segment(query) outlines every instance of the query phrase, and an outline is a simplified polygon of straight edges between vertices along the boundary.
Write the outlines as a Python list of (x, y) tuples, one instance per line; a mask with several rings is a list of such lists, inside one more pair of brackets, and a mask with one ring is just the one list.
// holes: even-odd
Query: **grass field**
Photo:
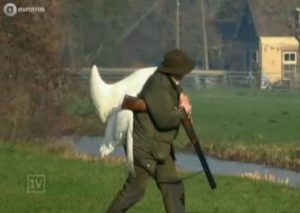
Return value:
[(267, 91), (244, 89), (223, 89), (205, 89), (203, 90), (193, 90), (187, 91), (191, 98), (193, 106), (193, 117), (199, 138), (201, 138), (207, 153), (218, 158), (260, 163), (292, 169), (300, 171), (300, 95), (299, 91)]
[[(300, 91), (269, 91), (250, 89), (194, 89), (186, 91), (190, 96), (193, 107), (193, 118), (201, 136), (205, 141), (212, 142), (221, 142), (251, 144), (300, 144)], [(74, 117), (88, 118), (95, 115), (95, 110), (88, 94), (79, 96), (74, 93), (66, 105), (66, 111)], [(90, 123), (90, 129), (93, 129), (95, 123)], [(100, 120), (96, 119), (95, 121), (99, 126)], [(87, 132), (89, 127), (81, 127), (86, 129)]]
[(188, 91), (191, 97), (193, 108), (195, 122), (199, 129), (200, 134), (206, 141), (217, 142), (223, 142), (249, 144), (259, 144), (263, 143), (270, 144), (296, 144), (300, 145), (300, 91), (278, 91), (274, 92), (244, 89), (234, 90), (206, 89), (208, 90), (198, 90)]
[[(266, 91), (251, 89), (196, 89), (186, 91), (190, 96), (193, 107), (193, 117), (196, 130), (207, 154), (218, 158), (248, 162), (255, 162), (274, 166), (287, 168), (300, 171), (300, 91)], [(87, 135), (103, 133), (104, 125), (100, 129), (101, 123), (96, 114), (89, 96), (83, 95), (79, 97), (74, 95), (75, 98), (71, 99), (66, 108), (72, 118), (72, 124), (75, 129), (75, 134)], [(178, 147), (185, 148), (189, 143), (182, 129), (176, 142)]]
[[(54, 213), (58, 212), (67, 213), (77, 213), (96, 212), (103, 213), (117, 192), (121, 187), (126, 175), (126, 169), (124, 165), (112, 165), (98, 161), (84, 161), (77, 159), (64, 159), (53, 154), (49, 154), (44, 150), (40, 148), (27, 148), (10, 144), (0, 144), (0, 213)], [(269, 213), (300, 213), (300, 191), (289, 187), (265, 182), (258, 182), (241, 178), (226, 177), (216, 176), (218, 187), (214, 192), (210, 190), (204, 176), (198, 176), (185, 181), (186, 202), (187, 212), (194, 213)], [(159, 192), (152, 181), (150, 181), (144, 199), (129, 212), (143, 213), (164, 212), (163, 206)], [(27, 175), (41, 174), (45, 176), (45, 193), (28, 193)]]

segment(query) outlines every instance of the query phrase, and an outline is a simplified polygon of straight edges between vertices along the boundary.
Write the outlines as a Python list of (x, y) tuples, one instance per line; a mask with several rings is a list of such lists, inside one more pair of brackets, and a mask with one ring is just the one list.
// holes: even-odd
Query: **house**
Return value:
[(283, 80), (290, 80), (297, 71), (298, 47), (299, 49), (298, 41), (293, 37), (260, 37), (259, 46), (259, 59), (258, 63), (260, 66), (261, 71), (265, 74), (272, 83), (279, 82)]
[(300, 7), (300, 0), (245, 0), (245, 6), (241, 13), (241, 17), (235, 33), (235, 39), (233, 43), (233, 47), (235, 54), (232, 54), (228, 60), (230, 59), (231, 69), (240, 70), (245, 70), (249, 71), (254, 70), (260, 71), (269, 78), (272, 83), (287, 80), (291, 80), (291, 75), (299, 73), (298, 63), (299, 59), (298, 55), (299, 51), (299, 46), (297, 38), (297, 32), (300, 23), (295, 16), (296, 12), (296, 8)]

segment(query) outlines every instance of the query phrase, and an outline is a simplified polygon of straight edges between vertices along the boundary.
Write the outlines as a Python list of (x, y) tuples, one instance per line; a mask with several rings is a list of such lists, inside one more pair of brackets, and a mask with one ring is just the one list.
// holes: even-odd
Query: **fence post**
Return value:
[(261, 89), (261, 71), (257, 71), (256, 76), (256, 86), (258, 90)]
[(227, 77), (228, 79), (227, 72), (228, 71), (225, 71), (223, 75), (223, 83), (224, 87), (228, 87), (228, 80)]

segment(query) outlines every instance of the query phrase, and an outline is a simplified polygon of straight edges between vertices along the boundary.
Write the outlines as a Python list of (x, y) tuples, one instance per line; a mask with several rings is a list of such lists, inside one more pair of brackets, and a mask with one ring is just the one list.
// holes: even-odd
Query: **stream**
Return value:
[[(231, 161), (221, 160), (209, 157), (206, 157), (211, 170), (213, 174), (231, 176), (239, 176), (246, 173), (251, 173), (262, 176), (262, 177), (269, 176), (275, 177), (277, 182), (281, 182), (287, 180), (289, 185), (295, 187), (300, 187), (300, 173), (293, 171), (266, 166), (252, 163), (246, 163)], [(195, 154), (191, 153), (185, 153), (180, 151), (176, 151), (177, 166), (182, 170), (186, 171), (197, 172), (202, 171), (202, 167), (198, 158)], [(101, 137), (91, 137), (87, 136), (79, 138), (75, 143), (75, 151), (92, 155), (99, 155), (98, 151), (101, 144)], [(118, 146), (113, 153), (114, 156), (125, 156), (124, 149), (120, 146)]]

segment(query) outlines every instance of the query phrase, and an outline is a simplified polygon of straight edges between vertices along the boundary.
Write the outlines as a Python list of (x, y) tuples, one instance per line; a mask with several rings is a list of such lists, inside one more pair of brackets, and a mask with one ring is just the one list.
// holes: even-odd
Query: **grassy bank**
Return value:
[[(32, 213), (39, 212), (63, 212), (65, 213), (104, 212), (107, 206), (121, 187), (126, 175), (126, 169), (124, 165), (111, 162), (107, 163), (91, 159), (84, 161), (74, 158), (58, 157), (57, 155), (63, 156), (63, 152), (51, 151), (38, 147), (26, 148), (10, 144), (0, 144), (0, 188), (1, 192), (0, 197), (0, 212), (6, 213), (11, 213), (28, 212)], [(241, 178), (225, 177), (217, 176), (218, 189), (212, 192), (209, 188), (204, 176), (198, 176), (185, 181), (186, 195), (186, 203), (188, 212), (199, 212), (246, 213), (269, 213), (296, 212), (300, 212), (300, 203), (299, 205), (300, 194), (299, 190), (285, 186), (264, 182), (258, 182)], [(153, 182), (150, 180), (144, 199), (129, 212), (145, 213), (150, 212), (164, 212), (160, 195)], [(45, 193), (27, 193), (27, 175), (42, 174), (45, 178)]]

